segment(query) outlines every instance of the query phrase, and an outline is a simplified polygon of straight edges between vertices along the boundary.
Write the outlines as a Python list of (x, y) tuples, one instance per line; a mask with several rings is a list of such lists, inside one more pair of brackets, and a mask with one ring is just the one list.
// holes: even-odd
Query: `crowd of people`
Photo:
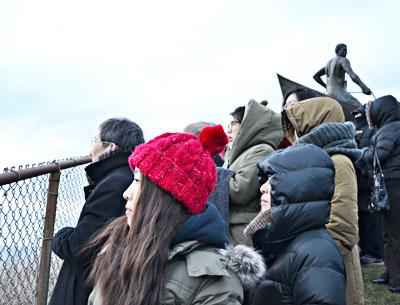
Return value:
[[(333, 98), (316, 96), (313, 91), (303, 88), (293, 88), (283, 99), (281, 114), (271, 110), (266, 102), (259, 103), (254, 100), (233, 110), (226, 134), (221, 125), (203, 121), (190, 124), (180, 132), (166, 133), (146, 142), (140, 126), (126, 118), (113, 118), (101, 123), (91, 151), (92, 163), (85, 168), (90, 185), (84, 188), (86, 200), (76, 227), (62, 228), (53, 238), (52, 251), (64, 261), (50, 301), (51, 305), (85, 305), (238, 304), (313, 304), (352, 305), (365, 304), (361, 264), (385, 264), (385, 273), (373, 283), (388, 285), (389, 292), (400, 293), (400, 144), (400, 103), (392, 96), (384, 96), (353, 111), (354, 122), (347, 121), (342, 106)], [(369, 208), (373, 181), (374, 154), (378, 157), (383, 170), (391, 209), (371, 212)]]

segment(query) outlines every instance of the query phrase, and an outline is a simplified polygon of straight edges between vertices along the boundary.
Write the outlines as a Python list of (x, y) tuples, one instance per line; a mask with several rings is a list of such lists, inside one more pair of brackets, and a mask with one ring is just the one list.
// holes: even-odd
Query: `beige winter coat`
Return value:
[(283, 134), (280, 115), (268, 108), (254, 101), (250, 101), (245, 110), (245, 115), (232, 149), (227, 152), (226, 159), (227, 168), (235, 173), (229, 184), (230, 210), (230, 226), (229, 233), (230, 243), (251, 245), (252, 241), (244, 236), (243, 231), (253, 218), (257, 215), (260, 210), (260, 199), (261, 195), (259, 190), (260, 186), (258, 181), (257, 172), (257, 163), (272, 152), (283, 139)]
[[(363, 286), (361, 269), (357, 244), (358, 240), (358, 217), (357, 194), (357, 180), (354, 167), (352, 161), (346, 156), (342, 154), (330, 155), (334, 163), (336, 172), (335, 179), (335, 190), (332, 200), (329, 224), (325, 225), (336, 242), (344, 260), (345, 265), (347, 282), (346, 289), (346, 297), (348, 305), (360, 305), (364, 304)], [(289, 125), (289, 131), (288, 136), (294, 135), (290, 131), (290, 127), (295, 130), (299, 136), (309, 133), (314, 128), (323, 123), (334, 122), (344, 123), (344, 115), (340, 104), (334, 100), (328, 97), (320, 97), (301, 101), (285, 111), (287, 121), (283, 123), (286, 132)]]

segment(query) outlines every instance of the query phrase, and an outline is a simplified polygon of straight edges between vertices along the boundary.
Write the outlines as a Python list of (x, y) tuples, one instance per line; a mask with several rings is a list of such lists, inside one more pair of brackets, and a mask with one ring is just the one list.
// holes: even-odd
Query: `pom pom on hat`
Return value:
[(199, 139), (205, 148), (210, 154), (213, 157), (224, 150), (226, 146), (229, 142), (229, 140), (222, 126), (220, 124), (215, 126), (210, 126), (204, 127), (201, 131), (199, 135)]
[(205, 148), (200, 140), (192, 134), (186, 133), (165, 133), (155, 138), (144, 144), (137, 146), (135, 150), (128, 159), (129, 164), (132, 170), (139, 168), (141, 172), (153, 182), (171, 194), (187, 208), (191, 213), (196, 214), (201, 212), (205, 207), (209, 196), (213, 190), (216, 182), (216, 170), (215, 165), (209, 153)]

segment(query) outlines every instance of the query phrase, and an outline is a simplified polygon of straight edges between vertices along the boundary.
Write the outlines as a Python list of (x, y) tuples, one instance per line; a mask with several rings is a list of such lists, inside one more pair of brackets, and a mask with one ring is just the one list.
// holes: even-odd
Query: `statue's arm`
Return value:
[(322, 68), (318, 71), (315, 73), (313, 77), (315, 81), (325, 88), (326, 88), (326, 84), (324, 82), (321, 77), (326, 74), (325, 69), (325, 67)]
[(363, 93), (367, 95), (369, 95), (371, 94), (371, 90), (364, 84), (358, 76), (352, 69), (349, 61), (347, 58), (343, 58), (340, 62), (341, 65), (344, 71), (350, 76), (353, 81), (354, 82), (361, 87)]

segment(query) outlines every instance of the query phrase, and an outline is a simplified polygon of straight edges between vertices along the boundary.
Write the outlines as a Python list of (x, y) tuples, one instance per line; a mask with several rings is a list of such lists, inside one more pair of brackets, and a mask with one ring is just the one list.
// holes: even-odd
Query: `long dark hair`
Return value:
[(189, 211), (170, 194), (152, 182), (149, 178), (142, 176), (142, 182), (138, 202), (132, 216), (131, 228), (128, 226), (126, 216), (118, 218), (112, 222), (98, 235), (90, 242), (89, 247), (98, 245), (107, 240), (102, 252), (96, 257), (89, 279), (97, 284), (104, 304), (127, 305), (162, 305), (165, 283), (165, 272), (168, 260), (169, 249), (172, 238), (179, 227), (190, 215)]

